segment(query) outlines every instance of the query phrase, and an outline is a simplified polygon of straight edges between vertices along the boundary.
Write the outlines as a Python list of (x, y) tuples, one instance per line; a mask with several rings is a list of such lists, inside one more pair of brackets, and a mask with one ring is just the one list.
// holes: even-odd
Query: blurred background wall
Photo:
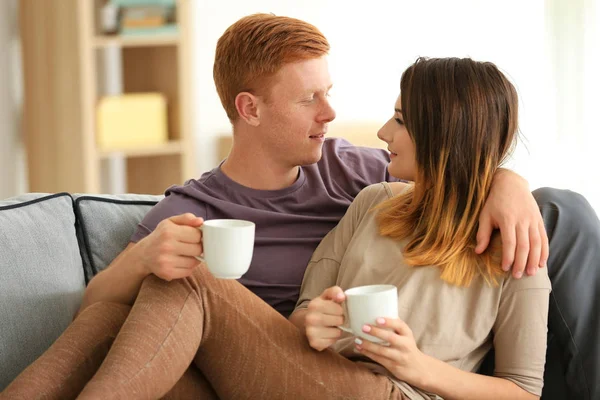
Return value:
[(20, 106), (22, 98), (21, 69), (19, 51), (18, 22), (18, 7), (17, 0), (1, 0), (0, 5), (0, 199), (27, 191), (25, 175), (25, 162), (21, 136), (19, 128), (20, 122)]
[[(391, 115), (402, 71), (419, 56), (467, 56), (496, 63), (511, 79), (519, 91), (521, 104), (520, 117), (522, 140), (509, 166), (528, 179), (532, 187), (549, 186), (568, 188), (581, 192), (600, 210), (600, 171), (597, 154), (600, 143), (595, 119), (598, 107), (600, 43), (597, 26), (600, 21), (599, 0), (517, 0), (493, 1), (457, 0), (450, 2), (442, 0), (419, 1), (397, 0), (362, 2), (343, 2), (332, 0), (283, 1), (279, 0), (232, 1), (210, 1), (190, 0), (192, 19), (192, 121), (197, 175), (215, 166), (219, 160), (217, 149), (219, 138), (230, 133), (231, 129), (216, 93), (212, 77), (212, 66), (217, 39), (228, 26), (244, 15), (257, 12), (267, 12), (301, 18), (319, 27), (331, 43), (330, 68), (334, 84), (332, 100), (339, 116), (332, 124), (361, 123), (381, 124)], [(18, 52), (14, 51), (2, 54), (0, 77), (0, 139), (1, 169), (0, 194), (4, 197), (27, 190), (19, 150), (18, 90), (13, 87), (18, 78)], [(16, 42), (16, 0), (1, 0), (0, 5), (0, 46), (13, 49)]]
[(399, 79), (403, 70), (419, 56), (467, 56), (496, 63), (512, 80), (520, 94), (521, 109), (520, 122), (522, 139), (509, 166), (527, 178), (533, 188), (548, 186), (570, 188), (584, 193), (600, 210), (600, 168), (597, 161), (598, 137), (595, 116), (599, 104), (598, 63), (600, 44), (598, 37), (599, 9), (597, 0), (534, 0), (478, 1), (474, 0), (436, 1), (378, 1), (364, 2), (359, 7), (333, 0), (305, 0), (300, 8), (293, 2), (263, 0), (259, 2), (236, 2), (235, 8), (228, 2), (195, 2), (195, 17), (198, 22), (195, 28), (194, 91), (198, 113), (194, 123), (197, 136), (198, 169), (203, 171), (216, 163), (212, 153), (215, 137), (228, 130), (228, 124), (215, 91), (211, 73), (215, 43), (223, 30), (241, 16), (258, 11), (268, 11), (280, 15), (290, 15), (312, 22), (324, 32), (331, 44), (330, 68), (334, 83), (332, 100), (338, 113), (337, 122), (352, 120), (384, 121), (391, 115), (393, 103), (399, 91)]

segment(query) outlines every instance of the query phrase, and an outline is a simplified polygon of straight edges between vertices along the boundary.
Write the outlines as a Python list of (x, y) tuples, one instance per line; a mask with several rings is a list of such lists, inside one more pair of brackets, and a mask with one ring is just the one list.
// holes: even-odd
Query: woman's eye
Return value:
[(404, 125), (404, 122), (399, 118), (395, 118), (395, 120), (398, 124), (403, 125)]

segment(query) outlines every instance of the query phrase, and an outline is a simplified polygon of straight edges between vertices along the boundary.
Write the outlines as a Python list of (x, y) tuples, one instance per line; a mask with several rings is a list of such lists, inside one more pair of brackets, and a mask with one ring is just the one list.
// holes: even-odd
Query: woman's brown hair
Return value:
[(481, 274), (488, 284), (496, 285), (499, 277), (505, 274), (500, 265), (500, 242), (497, 234), (486, 252), (479, 256), (474, 252), (479, 217), (489, 192), (495, 172), (513, 149), (518, 127), (518, 100), (515, 88), (493, 63), (474, 61), (468, 58), (444, 58), (432, 59), (420, 58), (403, 73), (401, 80), (401, 103), (403, 119), (416, 150), (416, 172), (414, 189), (382, 203), (378, 209), (379, 230), (382, 235), (397, 239), (409, 239), (404, 251), (405, 262), (413, 266), (438, 265), (441, 269), (441, 278), (451, 284), (467, 287), (477, 274)]

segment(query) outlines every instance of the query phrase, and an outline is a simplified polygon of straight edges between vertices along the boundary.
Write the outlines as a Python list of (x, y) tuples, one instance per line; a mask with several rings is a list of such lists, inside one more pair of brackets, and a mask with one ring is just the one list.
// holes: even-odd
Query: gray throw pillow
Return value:
[(36, 359), (51, 345), (70, 323), (80, 304), (85, 287), (83, 268), (75, 230), (75, 216), (73, 210), (73, 200), (69, 194), (62, 193), (53, 195), (31, 194), (0, 201), (0, 287), (0, 392), (23, 370)]
[(83, 256), (86, 275), (88, 281), (96, 274), (106, 268), (123, 250), (128, 244), (139, 223), (147, 213), (163, 196), (128, 194), (122, 195), (75, 195), (75, 211), (79, 221), (81, 240), (83, 244)]

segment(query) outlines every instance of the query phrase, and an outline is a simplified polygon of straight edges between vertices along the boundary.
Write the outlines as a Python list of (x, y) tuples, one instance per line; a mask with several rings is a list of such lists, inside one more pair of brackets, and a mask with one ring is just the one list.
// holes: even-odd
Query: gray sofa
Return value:
[(103, 269), (125, 248), (139, 221), (162, 197), (146, 195), (94, 196), (59, 193), (50, 195), (44, 194), (29, 194), (5, 200), (0, 200), (0, 392), (4, 389), (23, 369), (43, 353), (67, 327), (80, 304), (85, 286), (94, 275)]
[[(23, 369), (43, 353), (67, 327), (80, 304), (86, 284), (97, 273), (107, 267), (114, 258), (125, 248), (138, 223), (144, 216), (162, 197), (146, 195), (93, 196), (60, 193), (56, 194), (29, 194), (6, 200), (0, 200), (0, 392), (4, 389)], [(546, 366), (546, 378), (543, 398), (547, 400), (566, 399), (562, 367), (558, 362)], [(561, 358), (555, 345), (551, 340), (548, 351), (555, 354), (555, 359)], [(486, 367), (484, 362), (484, 368), (493, 371), (493, 363)]]

